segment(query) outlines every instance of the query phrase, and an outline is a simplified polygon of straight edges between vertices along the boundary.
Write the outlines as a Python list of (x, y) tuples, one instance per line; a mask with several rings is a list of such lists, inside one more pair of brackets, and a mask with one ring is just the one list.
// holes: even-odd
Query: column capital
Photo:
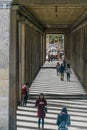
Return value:
[(19, 8), (19, 5), (17, 4), (12, 4), (11, 7), (12, 14), (13, 12), (15, 14)]

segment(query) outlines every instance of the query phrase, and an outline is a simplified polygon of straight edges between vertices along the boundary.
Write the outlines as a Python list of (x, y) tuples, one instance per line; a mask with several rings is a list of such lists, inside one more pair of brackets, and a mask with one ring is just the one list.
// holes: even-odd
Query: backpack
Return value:
[(26, 85), (23, 85), (21, 91), (22, 95), (26, 95)]
[[(69, 124), (68, 121), (69, 119), (70, 121), (69, 116), (68, 114), (58, 114), (57, 121), (57, 125), (59, 126), (62, 122), (66, 122), (65, 123), (65, 124)], [(64, 124), (64, 123), (63, 123), (63, 124)]]
[(64, 66), (61, 66), (60, 64), (59, 71), (61, 73), (65, 72), (64, 71)]

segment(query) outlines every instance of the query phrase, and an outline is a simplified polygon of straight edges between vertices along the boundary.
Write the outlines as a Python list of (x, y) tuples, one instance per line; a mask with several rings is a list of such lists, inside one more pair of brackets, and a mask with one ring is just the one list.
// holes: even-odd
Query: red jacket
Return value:
[(26, 85), (23, 85), (21, 91), (22, 95), (26, 95), (27, 91), (26, 93)]

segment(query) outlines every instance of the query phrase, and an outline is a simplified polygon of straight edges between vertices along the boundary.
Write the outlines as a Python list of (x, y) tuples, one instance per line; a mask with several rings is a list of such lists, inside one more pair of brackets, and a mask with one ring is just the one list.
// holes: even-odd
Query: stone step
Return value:
[(37, 113), (37, 109), (35, 106), (35, 102), (38, 97), (40, 93), (44, 93), (44, 95), (47, 101), (47, 105), (48, 111), (46, 115), (45, 122), (45, 130), (57, 130), (58, 128), (56, 124), (56, 121), (58, 113), (61, 111), (62, 107), (66, 106), (70, 115), (71, 119), (71, 125), (69, 128), (69, 130), (87, 130), (87, 95), (78, 79), (72, 69), (71, 81), (69, 82), (67, 82), (66, 77), (66, 75), (63, 82), (60, 80), (60, 76), (57, 76), (55, 67), (57, 61), (55, 61), (51, 63), (47, 62), (44, 64), (42, 68), (39, 72), (37, 76), (31, 85), (29, 91), (29, 98), (28, 102), (26, 106), (19, 106), (17, 110), (17, 130), (37, 130), (37, 120), (38, 122)]
[[(62, 99), (60, 100), (66, 99), (70, 99), (68, 100), (73, 99), (75, 100), (76, 99), (87, 99), (87, 94), (83, 94), (73, 95), (74, 94), (70, 95), (58, 94), (49, 94), (45, 93), (47, 94), (44, 93), (46, 99)], [(30, 99), (36, 99), (38, 96), (38, 94), (32, 93), (30, 94), (29, 95)]]
[[(48, 107), (48, 113), (46, 114), (45, 123), (45, 129), (48, 130), (55, 130), (57, 129), (56, 122), (57, 114), (60, 113), (61, 110), (63, 106), (66, 106), (68, 110), (69, 115), (70, 113), (71, 121), (71, 127), (70, 125), (69, 130), (86, 130), (87, 126), (87, 100), (53, 100), (47, 99)], [(37, 129), (37, 108), (35, 106), (35, 100), (28, 100), (28, 102), (27, 106), (19, 106), (17, 112), (17, 130), (28, 129), (28, 130), (33, 129), (31, 130)]]
[[(78, 97), (79, 99), (81, 96), (81, 94), (84, 99), (86, 97), (85, 93), (86, 94), (81, 84), (73, 71), (72, 69), (71, 80), (69, 83), (67, 80), (66, 75), (65, 73), (64, 81), (62, 81), (60, 80), (60, 76), (61, 75), (57, 76), (56, 71), (56, 69), (44, 69), (42, 68), (39, 72), (37, 76), (33, 82), (30, 87), (30, 95), (35, 96), (33, 95), (38, 95), (38, 94), (43, 92), (44, 94), (49, 95), (53, 95), (51, 94), (58, 95), (61, 97), (63, 96), (61, 95), (69, 95), (70, 98), (70, 95), (77, 95), (76, 98)], [(51, 64), (47, 62), (44, 65), (44, 67), (48, 67), (47, 66), (49, 67), (49, 65), (56, 66), (56, 62), (55, 62)], [(56, 97), (55, 95), (54, 97)]]

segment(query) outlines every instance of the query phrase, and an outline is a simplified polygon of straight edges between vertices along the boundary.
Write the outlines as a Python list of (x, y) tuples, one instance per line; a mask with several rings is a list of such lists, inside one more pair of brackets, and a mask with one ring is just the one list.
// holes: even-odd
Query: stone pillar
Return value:
[(74, 70), (80, 81), (84, 87), (87, 92), (87, 86), (86, 88), (87, 84), (87, 43), (86, 45), (87, 39), (87, 27), (85, 26), (82, 27), (77, 30), (74, 30), (72, 33), (72, 39), (71, 54), (71, 60), (72, 66)]
[(81, 83), (85, 82), (83, 81), (84, 73), (83, 74), (84, 70), (84, 63), (85, 65), (84, 61), (84, 57), (83, 59), (84, 55), (84, 48), (83, 50), (85, 41), (84, 37), (85, 39), (84, 35), (85, 37), (85, 32), (84, 27), (80, 29), (79, 28), (78, 33), (76, 31), (77, 37), (76, 39), (78, 39), (74, 41), (77, 41), (75, 43), (75, 47), (73, 48), (76, 48), (76, 53), (75, 58), (76, 56), (75, 61), (76, 68), (75, 66), (76, 70), (76, 74), (77, 73)]
[(9, 107), (9, 39), (10, 41), (9, 36), (10, 20), (10, 4), (11, 4), (8, 0), (7, 2), (3, 0), (1, 1), (0, 2), (0, 130), (9, 130), (8, 127), (8, 121), (9, 115), (8, 111)]
[(85, 26), (85, 39), (84, 44), (83, 53), (84, 57), (83, 55), (84, 61), (84, 65), (83, 78), (83, 84), (86, 91), (87, 93), (87, 26)]
[(41, 67), (43, 64), (43, 40), (42, 33), (40, 38), (41, 46)]
[(9, 52), (10, 50), (9, 68), (10, 69), (9, 76), (10, 81), (9, 82), (10, 87), (9, 94), (9, 130), (14, 130), (18, 129), (16, 127), (16, 118), (17, 102), (17, 96), (18, 98), (17, 92), (19, 72), (18, 71), (18, 58), (19, 60), (18, 55), (18, 50), (17, 37), (18, 33), (17, 35), (17, 12), (18, 6), (16, 5), (12, 5), (11, 10), (11, 17), (10, 30), (11, 28), (10, 33), (10, 47)]
[[(32, 38), (34, 34), (32, 33), (32, 29), (28, 27), (30, 26), (26, 25), (25, 26), (25, 33), (26, 31), (25, 38), (25, 52), (26, 50), (25, 57), (25, 80), (31, 82), (32, 80), (32, 52), (33, 54), (32, 46), (34, 38)], [(33, 34), (33, 35), (32, 36), (32, 34)]]
[(70, 57), (71, 45), (71, 35), (69, 30), (66, 30), (64, 37), (64, 53), (66, 54), (64, 54), (67, 61), (68, 62), (70, 62)]
[(43, 34), (43, 64), (45, 62), (46, 58), (46, 34)]
[(19, 34), (18, 36), (19, 38), (19, 98), (18, 99), (20, 104), (21, 102), (21, 86), (24, 84), (25, 80), (25, 24), (21, 22), (19, 22), (18, 24), (18, 28), (19, 32), (18, 30)]
[(23, 83), (25, 80), (25, 24), (22, 24), (22, 31), (21, 40), (22, 38), (21, 42), (21, 46), (22, 52), (21, 50), (22, 59), (21, 57), (22, 60), (21, 62), (22, 66), (22, 70), (21, 68), (22, 73), (21, 77), (23, 77), (21, 79)]

